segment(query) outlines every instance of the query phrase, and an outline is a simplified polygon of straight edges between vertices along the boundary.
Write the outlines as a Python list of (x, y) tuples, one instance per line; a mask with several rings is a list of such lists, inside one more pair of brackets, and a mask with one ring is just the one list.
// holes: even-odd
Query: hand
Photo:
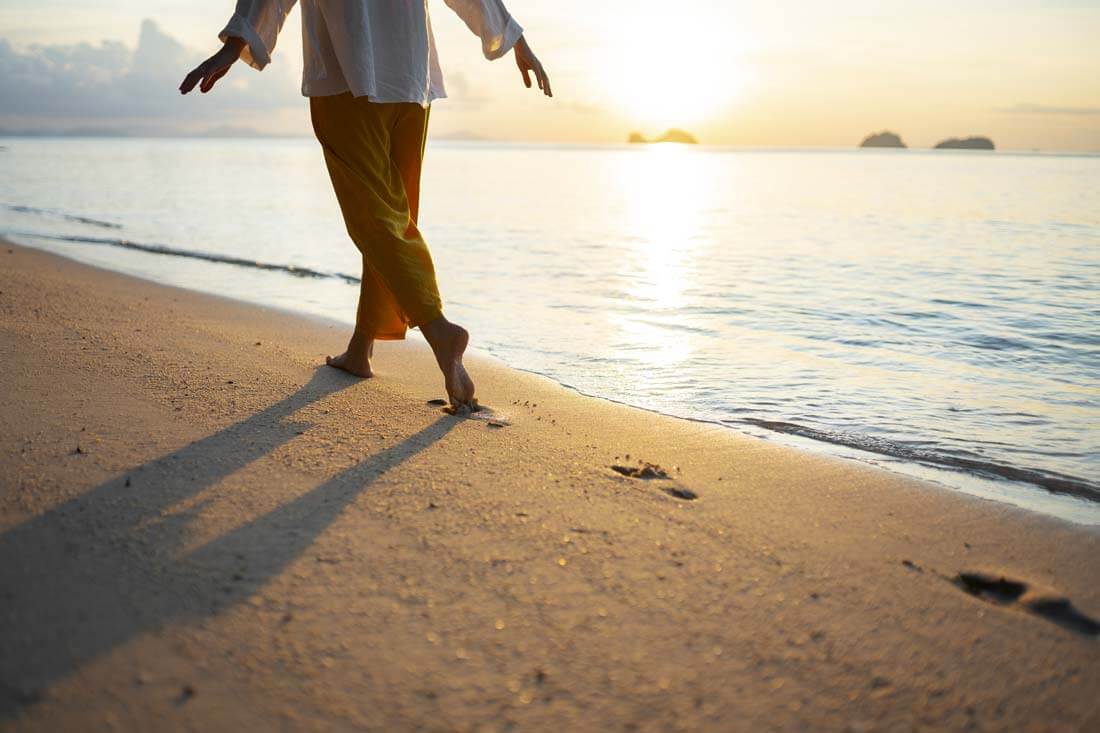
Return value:
[(527, 88), (532, 88), (530, 72), (534, 72), (535, 77), (538, 87), (548, 97), (553, 97), (549, 79), (541, 63), (531, 49), (522, 35), (516, 43), (513, 50), (517, 65), (523, 77), (524, 83)]
[(221, 77), (225, 75), (234, 63), (239, 59), (245, 44), (241, 38), (230, 37), (225, 42), (222, 48), (189, 73), (178, 88), (182, 94), (187, 94), (201, 81), (199, 88), (202, 93), (208, 92)]

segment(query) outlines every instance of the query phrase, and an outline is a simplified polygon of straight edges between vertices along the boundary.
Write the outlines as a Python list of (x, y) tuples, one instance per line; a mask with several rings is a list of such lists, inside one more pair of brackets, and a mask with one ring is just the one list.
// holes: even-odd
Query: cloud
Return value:
[(1019, 103), (1010, 107), (995, 110), (1000, 113), (1017, 114), (1054, 115), (1070, 115), (1081, 116), (1100, 115), (1100, 107), (1064, 107), (1027, 103)]
[(303, 104), (295, 84), (284, 69), (269, 68), (261, 75), (239, 64), (210, 95), (196, 99), (197, 94), (181, 97), (177, 88), (184, 75), (205, 57), (201, 53), (190, 50), (158, 28), (152, 20), (143, 21), (138, 46), (132, 51), (121, 42), (105, 41), (97, 45), (82, 43), (74, 45), (33, 45), (21, 52), (0, 38), (0, 108), (6, 123), (18, 123), (21, 118), (38, 121), (54, 118), (70, 123), (99, 125), (139, 120), (169, 132), (202, 124), (215, 125), (246, 120), (253, 114)]

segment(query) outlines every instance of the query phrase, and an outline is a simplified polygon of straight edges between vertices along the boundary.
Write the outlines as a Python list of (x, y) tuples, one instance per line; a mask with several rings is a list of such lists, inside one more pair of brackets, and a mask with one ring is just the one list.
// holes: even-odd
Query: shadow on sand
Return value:
[[(383, 449), (283, 505), (187, 553), (177, 554), (187, 539), (187, 513), (162, 516), (162, 512), (194, 496), (295, 437), (310, 425), (293, 417), (299, 410), (358, 382), (324, 366), (296, 393), (237, 424), (119, 475), (77, 497), (0, 535), (0, 721), (37, 702), (49, 686), (127, 641), (172, 622), (197, 622), (243, 602), (300, 556), (360, 493), (383, 473), (443, 438), (460, 420), (445, 416), (394, 446)], [(160, 483), (151, 483), (149, 468), (167, 475)]]

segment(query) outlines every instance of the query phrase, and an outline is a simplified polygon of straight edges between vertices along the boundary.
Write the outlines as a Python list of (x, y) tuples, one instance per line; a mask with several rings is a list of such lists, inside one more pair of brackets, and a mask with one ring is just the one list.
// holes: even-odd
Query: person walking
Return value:
[[(452, 407), (463, 410), (475, 406), (475, 385), (461, 362), (470, 333), (444, 316), (430, 250), (418, 227), (419, 187), (431, 102), (446, 96), (426, 0), (301, 0), (304, 63), (302, 93), (309, 98), (311, 118), (349, 234), (362, 256), (362, 278), (355, 327), (345, 353), (325, 358), (327, 364), (363, 378), (370, 377), (374, 340), (404, 339), (408, 328), (419, 328), (435, 354)], [(197, 86), (208, 93), (239, 59), (260, 71), (269, 63), (280, 31), (296, 0), (238, 0), (234, 13), (219, 36), (224, 46), (185, 76), (179, 91), (185, 95)], [(480, 39), (484, 56), (491, 61), (512, 52), (526, 88), (534, 84), (548, 97), (553, 96), (548, 75), (524, 37), (523, 30), (499, 0), (444, 0)]]

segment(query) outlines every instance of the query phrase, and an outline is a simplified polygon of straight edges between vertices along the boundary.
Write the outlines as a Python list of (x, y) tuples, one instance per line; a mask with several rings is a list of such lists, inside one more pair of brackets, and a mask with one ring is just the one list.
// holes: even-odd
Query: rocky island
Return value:
[(636, 144), (657, 143), (665, 143), (698, 144), (697, 139), (691, 134), (683, 130), (674, 128), (668, 130), (660, 136), (655, 138), (649, 139), (637, 132), (633, 132), (629, 135), (628, 142)]
[(888, 131), (884, 131), (867, 136), (860, 145), (861, 148), (907, 148), (907, 146), (898, 134)]
[(995, 146), (992, 140), (986, 137), (975, 136), (962, 139), (956, 138), (950, 138), (935, 145), (935, 149), (953, 149), (976, 150), (986, 150), (990, 151), (995, 150)]

